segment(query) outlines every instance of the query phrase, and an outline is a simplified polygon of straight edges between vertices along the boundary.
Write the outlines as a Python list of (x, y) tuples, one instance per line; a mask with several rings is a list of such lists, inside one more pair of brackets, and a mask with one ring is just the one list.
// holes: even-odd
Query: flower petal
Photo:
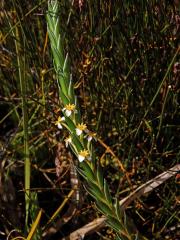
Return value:
[(58, 122), (57, 126), (60, 130), (61, 129), (63, 128), (61, 124), (59, 123)]
[(71, 137), (69, 137), (65, 139), (65, 145), (67, 148), (69, 144), (73, 142), (72, 141)]
[(65, 113), (68, 118), (71, 114), (73, 112), (71, 110), (67, 110), (66, 108)]
[(77, 136), (80, 136), (82, 134), (82, 130), (81, 130), (77, 128), (76, 127), (76, 132)]
[(91, 142), (92, 138), (93, 137), (89, 135), (87, 139), (89, 141), (87, 142)]
[(79, 162), (80, 162), (84, 161), (85, 157), (81, 155), (78, 155)]

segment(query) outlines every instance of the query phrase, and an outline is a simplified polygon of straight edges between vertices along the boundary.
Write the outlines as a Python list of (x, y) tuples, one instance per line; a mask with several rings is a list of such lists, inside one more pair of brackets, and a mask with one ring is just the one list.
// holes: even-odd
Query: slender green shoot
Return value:
[(15, 44), (16, 49), (17, 59), (19, 74), (20, 87), (21, 91), (22, 104), (23, 124), (24, 145), (24, 152), (25, 172), (25, 201), (26, 215), (25, 222), (27, 228), (28, 226), (29, 209), (30, 205), (30, 179), (31, 171), (30, 156), (29, 152), (28, 135), (28, 112), (27, 108), (26, 89), (25, 70), (25, 56), (21, 57), (20, 48), (19, 42), (20, 40), (19, 34), (18, 27), (16, 27), (15, 36), (16, 36), (15, 39), (16, 39)]
[(64, 53), (63, 41), (61, 32), (59, 6), (59, 2), (55, 0), (53, 1), (49, 1), (47, 15), (47, 26), (53, 58), (54, 66), (56, 72), (59, 91), (61, 110), (62, 110), (56, 124), (59, 129), (66, 129), (69, 133), (69, 137), (65, 141), (67, 147), (70, 147), (75, 156), (77, 156), (79, 163), (77, 167), (78, 172), (83, 176), (86, 181), (86, 188), (90, 195), (95, 199), (97, 207), (102, 214), (106, 216), (107, 220), (107, 224), (115, 230), (120, 239), (126, 240), (135, 239), (139, 239), (138, 234), (134, 234), (128, 229), (129, 227), (123, 212), (121, 210), (117, 199), (114, 201), (110, 193), (107, 182), (104, 178), (100, 167), (94, 154), (92, 142), (96, 139), (96, 134), (91, 132), (88, 128), (86, 123), (83, 123), (81, 119), (80, 110), (74, 91), (74, 87), (71, 74), (69, 68), (68, 57), (68, 53)]

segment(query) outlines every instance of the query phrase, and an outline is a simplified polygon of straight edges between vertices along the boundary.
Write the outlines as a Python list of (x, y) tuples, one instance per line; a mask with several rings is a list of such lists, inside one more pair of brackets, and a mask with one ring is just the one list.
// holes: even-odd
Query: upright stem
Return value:
[(29, 153), (28, 134), (28, 120), (27, 103), (26, 96), (27, 88), (26, 90), (25, 70), (25, 56), (22, 57), (20, 51), (20, 44), (19, 46), (20, 39), (19, 34), (18, 27), (16, 27), (15, 38), (15, 44), (17, 59), (18, 68), (19, 74), (19, 78), (21, 93), (22, 104), (23, 124), (24, 145), (24, 158), (25, 166), (24, 171), (25, 177), (24, 182), (25, 180), (25, 202), (26, 216), (25, 218), (26, 230), (28, 227), (29, 207), (30, 203), (30, 181), (31, 167)]

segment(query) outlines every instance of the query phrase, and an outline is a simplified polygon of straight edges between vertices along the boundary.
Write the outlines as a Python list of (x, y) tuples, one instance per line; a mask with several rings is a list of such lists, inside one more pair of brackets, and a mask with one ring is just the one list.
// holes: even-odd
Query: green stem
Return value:
[(66, 124), (63, 124), (69, 132), (71, 137), (71, 141), (70, 146), (75, 154), (80, 160), (83, 155), (84, 161), (80, 163), (77, 169), (84, 178), (86, 180), (87, 186), (86, 188), (90, 195), (95, 199), (97, 207), (101, 213), (105, 215), (107, 219), (107, 224), (115, 230), (117, 234), (124, 240), (139, 239), (136, 233), (133, 238), (129, 230), (124, 223), (124, 214), (121, 211), (117, 200), (115, 206), (111, 195), (106, 181), (104, 178), (100, 168), (97, 166), (94, 156), (90, 161), (84, 157), (89, 150), (89, 155), (93, 157), (93, 152), (91, 143), (86, 139), (88, 132), (84, 133), (84, 131), (80, 136), (76, 134), (76, 129), (79, 124), (82, 128), (82, 121), (80, 115), (80, 111), (77, 104), (79, 103), (75, 102), (74, 87), (70, 75), (68, 64), (68, 54), (64, 58), (65, 55), (63, 51), (62, 39), (60, 33), (59, 10), (59, 6), (58, 1), (54, 0), (49, 1), (47, 17), (48, 31), (50, 42), (54, 60), (54, 67), (57, 74), (59, 90), (59, 94), (63, 109), (65, 108), (67, 104), (73, 104), (76, 108), (72, 115), (65, 116), (65, 120)]
[(26, 89), (25, 70), (25, 56), (21, 57), (19, 56), (22, 56), (20, 52), (20, 43), (19, 45), (20, 39), (19, 34), (18, 27), (16, 27), (15, 38), (16, 39), (15, 43), (17, 59), (18, 68), (19, 74), (19, 78), (21, 93), (22, 104), (23, 124), (24, 145), (24, 152), (25, 170), (24, 168), (25, 174), (25, 200), (26, 218), (25, 217), (26, 230), (28, 227), (29, 207), (30, 203), (30, 183), (31, 167), (29, 153), (28, 134), (28, 114), (27, 110)]

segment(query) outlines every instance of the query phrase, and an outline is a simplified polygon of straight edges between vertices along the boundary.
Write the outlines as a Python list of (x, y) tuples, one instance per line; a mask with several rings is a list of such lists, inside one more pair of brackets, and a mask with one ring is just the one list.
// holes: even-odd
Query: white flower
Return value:
[(70, 135), (69, 138), (68, 136), (65, 140), (65, 145), (67, 148), (69, 144), (72, 143), (72, 139)]
[(88, 130), (89, 129), (85, 129), (86, 136), (83, 138), (87, 138), (88, 142), (91, 142), (93, 138), (94, 139), (97, 140), (96, 137), (96, 133), (93, 132)]
[(75, 112), (75, 105), (73, 104), (68, 104), (66, 105), (65, 106), (62, 110), (62, 112), (63, 110), (68, 118), (72, 113), (74, 110)]
[(86, 124), (80, 123), (82, 124), (78, 124), (76, 128), (76, 133), (79, 137), (81, 135), (83, 131), (87, 129), (87, 128)]
[(58, 117), (58, 119), (55, 123), (55, 126), (56, 124), (58, 128), (61, 129), (62, 129), (62, 122), (65, 121), (65, 117)]
[(81, 162), (85, 160), (85, 157), (86, 159), (89, 155), (89, 151), (87, 150), (81, 150), (78, 155), (78, 160)]
[(87, 139), (89, 143), (90, 141), (91, 143), (92, 137), (92, 136), (88, 135)]

